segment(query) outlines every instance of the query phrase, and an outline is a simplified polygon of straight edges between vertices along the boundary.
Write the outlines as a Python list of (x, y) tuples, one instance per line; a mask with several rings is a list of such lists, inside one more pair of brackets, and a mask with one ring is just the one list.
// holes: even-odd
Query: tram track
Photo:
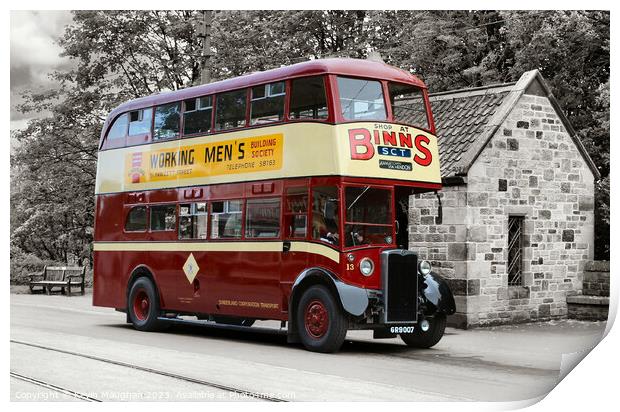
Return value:
[(31, 377), (27, 376), (11, 371), (10, 373), (10, 377), (32, 384), (54, 391), (76, 398), (80, 400), (91, 402), (101, 402), (101, 400), (88, 396), (79, 392), (73, 391), (69, 389), (65, 388)]
[[(34, 343), (11, 339), (10, 343), (49, 351), (82, 358), (128, 368), (140, 371), (183, 381), (233, 393), (240, 395), (270, 402), (288, 402), (288, 400), (275, 397), (259, 392), (255, 392), (248, 390), (201, 379), (181, 375), (174, 373), (115, 360), (68, 350), (61, 349), (42, 345)], [(32, 378), (28, 377), (11, 372), (11, 376), (29, 382), (55, 390), (76, 397), (82, 396), (89, 399), (83, 400), (100, 401), (72, 391)]]

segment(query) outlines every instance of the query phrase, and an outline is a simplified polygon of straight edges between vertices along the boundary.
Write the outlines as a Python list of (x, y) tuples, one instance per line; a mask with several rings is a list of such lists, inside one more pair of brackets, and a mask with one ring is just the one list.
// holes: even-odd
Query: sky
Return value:
[(67, 25), (71, 23), (72, 16), (69, 11), (12, 11), (10, 21), (10, 96), (11, 106), (10, 129), (14, 130), (25, 127), (28, 121), (33, 118), (46, 115), (45, 113), (29, 114), (19, 113), (14, 107), (22, 101), (20, 94), (25, 90), (31, 89), (38, 90), (54, 88), (56, 86), (55, 82), (49, 79), (48, 74), (55, 70), (68, 68), (72, 64), (70, 60), (59, 56), (61, 49), (58, 44), (58, 40)]

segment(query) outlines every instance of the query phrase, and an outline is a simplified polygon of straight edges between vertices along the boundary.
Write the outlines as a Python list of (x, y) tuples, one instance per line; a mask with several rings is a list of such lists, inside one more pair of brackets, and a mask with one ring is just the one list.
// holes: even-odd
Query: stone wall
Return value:
[(609, 265), (609, 261), (594, 261), (586, 263), (584, 272), (583, 287), (582, 295), (573, 295), (567, 297), (568, 313), (568, 317), (574, 319), (595, 321), (608, 319), (610, 278)]
[(467, 195), (466, 186), (451, 186), (443, 189), (440, 193), (442, 205), (442, 224), (437, 224), (438, 203), (434, 193), (430, 193), (412, 196), (410, 200), (409, 248), (418, 252), (420, 258), (432, 261), (434, 272), (449, 280), (456, 301), (457, 313), (451, 317), (449, 323), (454, 326), (466, 327), (467, 304), (466, 299), (468, 289), (473, 288), (479, 289), (479, 281), (473, 280), (468, 283), (466, 263), (467, 259)]
[(582, 295), (599, 296), (609, 297), (610, 287), (610, 268), (609, 261), (592, 261), (586, 263), (585, 268)]
[[(451, 318), (450, 324), (464, 327), (564, 317), (567, 313), (566, 296), (582, 290), (584, 264), (593, 257), (594, 209), (594, 177), (549, 101), (546, 97), (523, 95), (469, 170), (466, 186), (446, 187), (443, 191), (444, 222), (440, 225), (433, 224), (431, 217), (436, 214), (436, 200), (428, 194), (412, 196), (411, 203), (410, 247), (434, 262), (437, 272), (450, 279), (457, 299), (457, 315)], [(507, 222), (510, 215), (524, 216), (524, 249), (522, 286), (508, 286), (507, 262)]]

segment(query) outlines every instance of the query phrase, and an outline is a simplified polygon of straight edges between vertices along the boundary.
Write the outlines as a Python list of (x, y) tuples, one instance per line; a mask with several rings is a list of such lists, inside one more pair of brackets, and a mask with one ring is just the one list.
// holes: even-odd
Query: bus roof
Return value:
[(422, 88), (426, 88), (423, 82), (413, 75), (405, 71), (381, 62), (368, 60), (344, 58), (335, 58), (331, 59), (318, 59), (260, 72), (256, 72), (224, 80), (174, 91), (155, 94), (123, 103), (112, 111), (107, 119), (112, 119), (120, 113), (197, 97), (288, 79), (316, 75), (331, 74), (387, 80), (412, 84)]

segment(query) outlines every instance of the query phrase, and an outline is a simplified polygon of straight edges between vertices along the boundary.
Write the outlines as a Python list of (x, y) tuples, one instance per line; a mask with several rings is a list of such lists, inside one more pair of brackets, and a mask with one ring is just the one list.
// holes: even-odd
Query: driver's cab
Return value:
[(336, 186), (314, 186), (312, 190), (313, 209), (312, 222), (312, 238), (337, 247), (352, 248), (363, 246), (395, 246), (394, 201), (394, 192), (392, 187), (387, 186), (356, 184), (346, 184), (340, 187)]

